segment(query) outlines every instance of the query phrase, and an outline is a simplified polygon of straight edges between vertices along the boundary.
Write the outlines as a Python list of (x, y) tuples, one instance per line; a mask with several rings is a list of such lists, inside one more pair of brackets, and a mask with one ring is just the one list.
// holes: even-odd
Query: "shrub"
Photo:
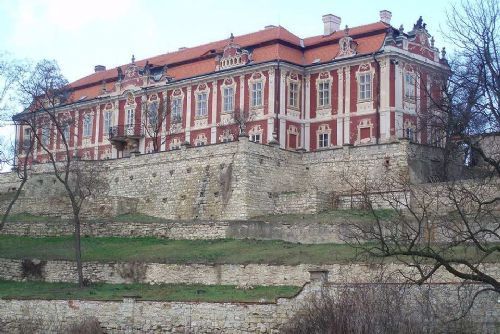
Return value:
[(95, 317), (86, 317), (79, 321), (78, 321), (70, 325), (65, 332), (65, 333), (74, 334), (100, 334), (104, 333), (97, 318)]
[(43, 277), (43, 269), (48, 261), (35, 260), (27, 259), (23, 259), (21, 263), (22, 276), (23, 278), (32, 279), (42, 279)]
[(391, 284), (368, 284), (366, 285), (355, 285), (340, 287), (335, 294), (323, 292), (317, 297), (310, 300), (300, 312), (282, 329), (282, 333), (287, 334), (351, 333), (356, 334), (400, 333), (404, 334), (437, 333), (479, 333), (480, 331), (467, 319), (451, 322), (441, 321), (432, 311), (432, 307), (423, 307), (421, 302), (418, 307), (415, 303), (410, 305), (409, 300), (416, 296), (408, 294), (405, 287)]

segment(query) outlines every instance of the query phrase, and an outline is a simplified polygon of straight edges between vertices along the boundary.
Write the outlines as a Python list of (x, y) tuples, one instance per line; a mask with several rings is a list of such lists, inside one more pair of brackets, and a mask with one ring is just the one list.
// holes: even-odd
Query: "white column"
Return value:
[(217, 98), (218, 96), (217, 81), (213, 81), (212, 84), (212, 115), (211, 130), (211, 134), (210, 143), (212, 144), (216, 143), (216, 136), (217, 110)]
[(309, 74), (305, 76), (304, 99), (304, 107), (305, 128), (304, 135), (304, 147), (308, 152), (310, 149), (310, 126), (311, 122), (310, 115), (310, 103), (311, 99), (310, 92), (310, 76)]
[(245, 89), (244, 91), (245, 85), (245, 77), (246, 76), (242, 75), (239, 77), (240, 89), (240, 100), (239, 107), (242, 112), (244, 110), (244, 106), (245, 94), (244, 95)]
[(285, 72), (282, 71), (280, 74), (280, 106), (279, 117), (280, 121), (279, 134), (279, 138), (280, 148), (286, 148), (286, 120), (282, 117), (285, 117), (286, 111), (285, 104), (286, 100), (286, 76)]
[(344, 144), (349, 143), (350, 143), (350, 89), (350, 67), (348, 66), (344, 68), (345, 74), (345, 108), (344, 129)]
[(186, 114), (186, 118), (185, 137), (185, 141), (190, 142), (190, 130), (191, 124), (190, 126), (191, 120), (191, 86), (188, 86), (187, 89), (187, 98)]
[(402, 93), (403, 89), (402, 82), (402, 65), (399, 64), (395, 66), (395, 108), (401, 110), (403, 109), (402, 98)]
[(402, 97), (403, 91), (403, 64), (399, 64), (395, 66), (395, 110), (396, 108), (395, 115), (395, 122), (394, 126), (395, 130), (395, 137), (400, 139), (403, 135), (403, 95)]
[(390, 137), (390, 62), (389, 57), (380, 61), (380, 101), (379, 117), (380, 125), (380, 141), (382, 142), (387, 141)]
[(275, 72), (274, 68), (269, 71), (269, 113), (267, 121), (267, 144), (273, 140), (274, 124), (274, 120), (276, 112), (275, 110), (276, 100), (276, 90), (275, 79), (276, 81)]
[(337, 111), (338, 109), (337, 116), (338, 116), (337, 121), (337, 145), (341, 146), (344, 142), (343, 137), (344, 117), (343, 102), (343, 85), (344, 81), (343, 76), (343, 68), (339, 68), (337, 71), (338, 77), (338, 102)]
[(99, 134), (100, 124), (100, 113), (101, 115), (100, 105), (97, 105), (96, 108), (96, 114), (95, 131), (96, 137), (95, 142), (95, 146), (98, 147), (100, 140), (99, 142), (99, 138), (100, 132)]

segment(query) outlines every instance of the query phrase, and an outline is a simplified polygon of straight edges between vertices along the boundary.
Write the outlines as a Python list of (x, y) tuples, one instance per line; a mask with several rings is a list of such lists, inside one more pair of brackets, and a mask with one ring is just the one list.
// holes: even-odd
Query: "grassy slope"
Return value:
[(57, 299), (104, 300), (121, 300), (126, 296), (140, 296), (140, 300), (163, 301), (194, 301), (217, 302), (273, 302), (279, 297), (291, 297), (299, 292), (300, 287), (290, 286), (257, 286), (252, 289), (246, 290), (238, 289), (234, 286), (220, 285), (196, 285), (174, 284), (155, 285), (139, 284), (96, 284), (80, 290), (75, 284), (67, 283), (21, 282), (4, 281), (0, 280), (0, 299), (7, 299), (15, 298), (22, 299)]
[[(94, 238), (88, 237), (82, 239), (83, 260), (104, 262), (113, 261), (132, 261), (170, 263), (222, 263), (243, 264), (254, 263), (287, 264), (291, 265), (303, 263), (319, 264), (326, 263), (342, 263), (355, 260), (356, 251), (347, 245), (333, 244), (307, 245), (276, 241), (237, 240), (230, 239), (214, 240), (170, 240), (150, 238), (124, 238), (112, 237)], [(73, 237), (51, 237), (39, 238), (8, 236), (0, 236), (0, 258), (35, 258), (51, 260), (73, 260)]]
[[(346, 263), (353, 262), (365, 262), (367, 258), (359, 255), (356, 249), (344, 244), (322, 244), (312, 245), (292, 243), (280, 241), (266, 241), (223, 239), (213, 240), (173, 240), (149, 238), (91, 237), (84, 237), (82, 241), (83, 261), (112, 262), (116, 261), (131, 262), (157, 262), (162, 263), (241, 264), (258, 263), (282, 265)], [(0, 236), (0, 258), (35, 258), (49, 260), (74, 260), (73, 241), (72, 237), (48, 237), (40, 238), (9, 236)], [(463, 256), (472, 261), (478, 258), (473, 249), (469, 249), (464, 252), (463, 247), (454, 251), (456, 256)], [(487, 262), (500, 262), (499, 254), (487, 258)]]

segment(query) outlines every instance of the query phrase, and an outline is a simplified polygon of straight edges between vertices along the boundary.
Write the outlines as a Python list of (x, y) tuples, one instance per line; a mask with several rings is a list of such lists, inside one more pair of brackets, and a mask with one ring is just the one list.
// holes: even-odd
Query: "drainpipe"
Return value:
[(376, 71), (375, 75), (376, 81), (375, 80), (376, 88), (376, 98), (375, 102), (376, 118), (376, 124), (377, 122), (376, 131), (376, 144), (379, 144), (380, 136), (380, 94), (380, 65), (379, 61), (375, 58), (375, 53), (372, 54), (374, 61), (376, 65)]

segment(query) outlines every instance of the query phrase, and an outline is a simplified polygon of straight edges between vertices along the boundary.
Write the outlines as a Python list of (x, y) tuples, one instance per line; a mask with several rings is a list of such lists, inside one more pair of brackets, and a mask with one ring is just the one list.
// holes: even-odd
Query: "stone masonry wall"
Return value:
[[(115, 301), (44, 300), (0, 300), (0, 333), (23, 333), (23, 325), (29, 324), (31, 333), (62, 332), (74, 323), (80, 321), (86, 317), (95, 317), (101, 326), (107, 333), (128, 333), (135, 332), (146, 333), (155, 332), (200, 333), (278, 333), (286, 323), (310, 303), (311, 299), (327, 292), (333, 296), (344, 286), (318, 281), (304, 286), (301, 292), (294, 298), (280, 298), (274, 303), (217, 303), (195, 302), (162, 302), (142, 301), (127, 297), (121, 302)], [(493, 292), (480, 295), (467, 318), (482, 323), (482, 333), (494, 333), (500, 314), (500, 307)], [(418, 301), (429, 294), (438, 298), (433, 307), (439, 307), (456, 299), (456, 287), (448, 285), (430, 285), (406, 290), (407, 295)]]
[[(343, 241), (340, 237), (340, 225), (336, 222), (310, 222), (304, 221), (291, 224), (285, 221), (281, 222), (251, 221), (216, 221), (212, 222), (196, 221), (173, 221), (140, 223), (142, 222), (83, 221), (80, 235), (99, 237), (115, 236), (126, 237), (151, 237), (181, 240), (212, 239), (222, 239), (226, 238), (239, 239), (274, 240), (281, 240), (308, 244), (323, 243), (342, 243)], [(54, 221), (52, 222), (7, 222), (1, 231), (0, 235), (30, 236), (35, 237), (73, 235), (73, 225), (68, 221)]]
[[(230, 220), (246, 219), (257, 216), (280, 213), (316, 212), (333, 207), (335, 196), (345, 193), (349, 188), (346, 177), (359, 178), (365, 175), (370, 179), (378, 180), (383, 176), (409, 173), (409, 149), (413, 145), (406, 141), (384, 144), (341, 148), (305, 153), (282, 150), (277, 147), (252, 143), (245, 137), (235, 142), (136, 156), (128, 158), (87, 163), (101, 165), (105, 171), (104, 182), (109, 183), (109, 191), (104, 195), (92, 197), (84, 207), (84, 216), (93, 217), (110, 216), (123, 213), (134, 212), (175, 220)], [(34, 171), (12, 213), (28, 212), (33, 214), (69, 217), (71, 212), (64, 190), (51, 173), (51, 166), (47, 164), (33, 166)], [(19, 182), (12, 172), (0, 176), (0, 210), (4, 210)], [(418, 157), (425, 160), (425, 148), (419, 147)]]
[[(340, 264), (318, 265), (309, 264), (287, 265), (249, 264), (245, 265), (235, 264), (178, 264), (144, 263), (108, 263), (86, 262), (83, 269), (85, 277), (96, 283), (130, 283), (134, 282), (156, 284), (176, 283), (195, 284), (253, 286), (258, 285), (290, 285), (301, 286), (309, 281), (309, 271), (314, 270), (325, 270), (329, 272), (330, 281), (334, 283), (368, 283), (377, 281), (382, 272), (387, 282), (399, 282), (403, 279), (401, 271), (411, 278), (413, 272), (409, 268), (399, 264), (388, 264), (381, 267), (377, 265), (365, 264)], [(75, 262), (67, 261), (47, 261), (42, 264), (41, 277), (35, 278), (23, 273), (22, 260), (6, 259), (0, 258), (0, 279), (20, 281), (26, 279), (38, 279), (50, 282), (77, 282)], [(442, 269), (432, 279), (431, 283), (458, 283), (461, 281)], [(493, 265), (484, 265), (482, 269), (494, 277), (500, 277), (500, 267)]]

